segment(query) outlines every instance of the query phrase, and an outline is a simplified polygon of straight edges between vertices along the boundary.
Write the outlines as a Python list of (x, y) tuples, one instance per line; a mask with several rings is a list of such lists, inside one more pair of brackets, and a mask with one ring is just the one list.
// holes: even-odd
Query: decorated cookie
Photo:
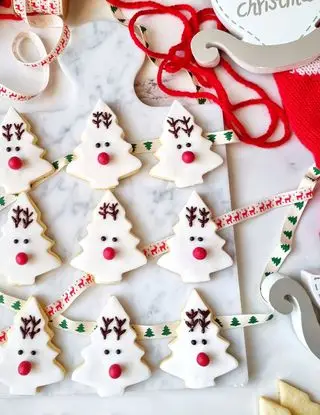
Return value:
[(2, 186), (7, 194), (16, 194), (29, 190), (32, 183), (50, 174), (54, 169), (52, 165), (43, 158), (45, 151), (36, 145), (37, 140), (35, 136), (30, 133), (30, 127), (18, 113), (11, 107), (7, 113), (1, 124), (0, 157), (0, 186)]
[(311, 401), (308, 394), (292, 386), (285, 382), (280, 380), (278, 383), (280, 399), (280, 402), (283, 407), (288, 408), (293, 415), (320, 415), (320, 405)]
[(11, 394), (20, 395), (34, 395), (39, 387), (62, 381), (64, 378), (64, 369), (55, 359), (60, 352), (51, 342), (53, 334), (48, 327), (48, 322), (47, 317), (35, 298), (31, 297), (25, 304), (15, 317), (13, 326), (9, 330), (7, 334), (7, 342), (0, 346), (0, 381), (8, 386)]
[(59, 257), (51, 251), (54, 242), (45, 235), (46, 227), (42, 222), (40, 218), (40, 212), (30, 197), (26, 193), (21, 193), (10, 209), (7, 220), (2, 229), (2, 235), (0, 238), (0, 248), (1, 254), (0, 269), (0, 273), (8, 278), (10, 284), (19, 285), (30, 285), (35, 282), (35, 278), (60, 266), (61, 262)]
[(182, 188), (198, 184), (203, 183), (203, 175), (213, 170), (224, 162), (222, 158), (211, 150), (211, 142), (202, 136), (202, 129), (195, 123), (192, 115), (176, 100), (172, 105), (168, 115), (164, 123), (163, 131), (160, 137), (161, 146), (154, 155), (160, 160), (150, 171), (150, 175), (157, 178), (174, 182), (177, 187)]
[(215, 378), (227, 373), (237, 368), (238, 364), (235, 358), (226, 352), (230, 344), (219, 335), (219, 327), (212, 319), (212, 312), (200, 297), (196, 290), (193, 290), (182, 313), (181, 321), (177, 329), (177, 337), (169, 344), (172, 354), (163, 361), (160, 366), (162, 370), (174, 376), (181, 378), (185, 383), (186, 387), (196, 389), (210, 387), (215, 385)]
[(110, 189), (115, 187), (119, 184), (119, 180), (135, 173), (141, 166), (141, 161), (130, 153), (133, 147), (123, 139), (123, 131), (118, 124), (116, 116), (106, 104), (99, 100), (88, 121), (86, 129), (82, 136), (82, 142), (74, 151), (75, 159), (67, 166), (67, 172), (75, 176), (83, 179), (89, 182), (92, 188), (99, 189)]
[(223, 239), (216, 234), (217, 227), (212, 218), (211, 212), (196, 192), (193, 192), (186, 205), (183, 209), (179, 216), (179, 222), (175, 225), (174, 230), (175, 235), (167, 241), (169, 252), (163, 255), (158, 261), (158, 265), (180, 275), (183, 281), (187, 283), (192, 283), (210, 281), (210, 274), (217, 271), (228, 267), (232, 265), (232, 259), (222, 248), (225, 243)]
[(88, 228), (88, 234), (80, 243), (83, 249), (83, 251), (71, 261), (71, 265), (76, 268), (93, 275), (96, 283), (103, 283), (108, 284), (118, 282), (122, 280), (122, 274), (142, 266), (146, 264), (147, 259), (137, 248), (139, 241), (131, 232), (132, 224), (125, 218), (125, 211), (113, 194), (107, 190), (104, 196), (97, 206), (93, 213), (93, 219)]
[(259, 415), (292, 415), (290, 411), (286, 408), (283, 407), (277, 403), (273, 401), (263, 397), (261, 397), (259, 401)]
[(135, 343), (136, 338), (136, 334), (130, 325), (130, 318), (119, 302), (116, 297), (111, 297), (109, 300), (97, 322), (97, 328), (91, 335), (91, 344), (83, 350), (84, 363), (73, 372), (72, 379), (77, 382), (90, 386), (95, 389), (100, 396), (105, 397), (117, 395), (122, 395), (126, 387), (143, 381), (149, 378), (151, 374), (147, 365), (140, 360), (144, 354), (143, 349)]

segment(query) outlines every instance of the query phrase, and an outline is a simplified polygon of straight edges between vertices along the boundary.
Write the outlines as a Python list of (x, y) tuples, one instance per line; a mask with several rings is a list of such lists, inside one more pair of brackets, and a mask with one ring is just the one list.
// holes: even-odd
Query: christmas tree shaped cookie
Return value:
[(219, 335), (219, 326), (212, 320), (212, 312), (203, 301), (195, 289), (193, 290), (182, 313), (181, 321), (177, 329), (177, 338), (169, 344), (172, 354), (163, 361), (160, 366), (162, 370), (174, 376), (181, 378), (185, 383), (186, 387), (196, 389), (210, 387), (215, 385), (215, 378), (227, 373), (237, 368), (238, 364), (235, 358), (226, 352), (230, 344)]
[(137, 248), (139, 241), (130, 231), (132, 227), (131, 223), (125, 218), (125, 211), (113, 194), (107, 190), (104, 196), (97, 206), (93, 213), (93, 220), (88, 226), (88, 234), (80, 243), (83, 249), (83, 251), (71, 261), (71, 265), (76, 268), (93, 275), (96, 283), (103, 283), (107, 284), (119, 282), (122, 278), (122, 274), (142, 266), (146, 264), (147, 259)]
[(55, 360), (60, 351), (51, 342), (53, 334), (48, 327), (48, 320), (46, 315), (39, 305), (34, 297), (31, 297), (15, 317), (13, 326), (9, 330), (7, 334), (8, 341), (0, 347), (0, 382), (9, 386), (11, 394), (20, 395), (34, 395), (39, 387), (62, 381), (64, 378), (64, 371), (61, 365)]
[(97, 322), (97, 328), (91, 335), (91, 344), (83, 350), (84, 363), (73, 372), (72, 379), (77, 382), (90, 386), (95, 389), (100, 396), (104, 397), (123, 394), (126, 387), (144, 381), (150, 377), (150, 371), (146, 364), (141, 359), (144, 354), (143, 349), (135, 343), (136, 335), (135, 331), (130, 327), (130, 319), (116, 297), (111, 297), (109, 300)]
[(60, 266), (61, 262), (59, 257), (51, 251), (54, 242), (45, 235), (46, 227), (40, 220), (40, 212), (29, 196), (25, 193), (21, 193), (10, 209), (7, 220), (2, 229), (2, 235), (0, 238), (0, 248), (1, 254), (0, 269), (0, 273), (8, 278), (10, 284), (21, 285), (30, 285), (34, 283), (36, 277), (52, 270)]
[(89, 182), (92, 188), (99, 189), (110, 189), (116, 187), (119, 183), (119, 179), (132, 175), (141, 168), (141, 161), (137, 158), (130, 154), (132, 146), (123, 139), (123, 131), (117, 122), (116, 116), (106, 104), (99, 100), (89, 118), (86, 129), (82, 136), (81, 144), (74, 151), (75, 159), (67, 166), (67, 172), (75, 176), (83, 179)]
[(8, 111), (1, 124), (0, 155), (0, 186), (3, 187), (7, 194), (17, 194), (29, 190), (32, 183), (50, 174), (54, 169), (52, 165), (43, 158), (45, 151), (36, 145), (37, 140), (35, 136), (30, 133), (30, 127), (20, 115), (11, 107)]
[(187, 203), (179, 215), (179, 221), (173, 228), (175, 235), (168, 240), (169, 252), (163, 255), (158, 261), (158, 265), (180, 275), (183, 281), (187, 283), (191, 283), (202, 282), (210, 280), (210, 274), (217, 271), (228, 267), (232, 265), (232, 259), (222, 248), (225, 243), (223, 239), (216, 234), (217, 226), (213, 220), (209, 209), (196, 192), (193, 192)]
[(161, 146), (154, 155), (160, 160), (150, 171), (150, 175), (157, 178), (174, 182), (177, 187), (182, 188), (198, 184), (203, 183), (203, 175), (221, 165), (223, 161), (219, 155), (210, 150), (211, 142), (202, 136), (202, 129), (195, 123), (192, 115), (176, 100), (172, 105), (163, 127), (163, 131), (160, 137)]

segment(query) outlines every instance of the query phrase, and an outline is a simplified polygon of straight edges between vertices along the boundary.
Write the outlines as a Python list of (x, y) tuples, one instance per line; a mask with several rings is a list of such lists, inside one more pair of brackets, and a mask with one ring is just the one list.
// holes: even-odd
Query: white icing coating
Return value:
[[(175, 235), (168, 240), (169, 252), (163, 255), (158, 261), (158, 265), (180, 275), (183, 281), (187, 283), (194, 283), (208, 281), (210, 280), (210, 274), (217, 271), (231, 266), (233, 262), (231, 258), (222, 248), (226, 242), (221, 237), (216, 234), (217, 227), (213, 220), (209, 209), (196, 192), (193, 192), (190, 197), (187, 203), (179, 215), (179, 221), (173, 228)], [(205, 249), (207, 256), (201, 260), (195, 258), (193, 254), (195, 248)], [(194, 213), (194, 219), (191, 227), (187, 218), (190, 214), (190, 208), (196, 209)], [(203, 227), (199, 220), (202, 220), (201, 212), (206, 212), (207, 223)], [(189, 239), (194, 237), (194, 241)]]
[[(15, 316), (13, 325), (7, 333), (8, 341), (0, 346), (0, 382), (6, 384), (10, 389), (10, 393), (16, 395), (34, 395), (39, 387), (62, 381), (64, 378), (64, 369), (55, 359), (60, 352), (58, 348), (50, 342), (54, 334), (48, 327), (48, 320), (46, 315), (34, 297), (30, 297), (23, 307)], [(23, 375), (19, 374), (19, 365), (23, 362), (27, 362), (31, 363), (31, 369), (30, 373)], [(30, 320), (30, 316), (37, 322), (40, 318), (40, 321), (33, 330), (31, 321), (24, 323), (22, 319)], [(21, 328), (29, 332), (24, 338)], [(35, 333), (32, 339), (31, 337), (33, 332)], [(35, 332), (40, 329), (38, 333)]]
[[(32, 183), (49, 174), (55, 169), (49, 162), (42, 158), (45, 154), (44, 150), (36, 145), (37, 140), (35, 136), (30, 133), (30, 127), (20, 115), (12, 108), (10, 108), (4, 118), (1, 124), (0, 151), (0, 186), (3, 186), (7, 194), (17, 194), (29, 190)], [(22, 167), (16, 170), (9, 167), (8, 162), (13, 157), (17, 157), (21, 159), (22, 163)]]
[[(131, 223), (125, 218), (125, 211), (111, 191), (107, 191), (93, 212), (93, 220), (88, 226), (88, 235), (79, 243), (84, 250), (71, 261), (71, 265), (76, 268), (93, 275), (96, 283), (103, 283), (108, 284), (118, 282), (122, 280), (122, 274), (142, 266), (146, 264), (147, 260), (145, 256), (137, 248), (139, 241), (130, 231), (132, 227)], [(109, 248), (114, 249), (115, 255), (114, 259), (109, 260), (104, 257), (104, 249)], [(117, 212), (116, 221), (110, 213), (113, 206)], [(105, 217), (100, 214), (104, 206), (107, 213)]]
[[(139, 170), (142, 164), (140, 160), (131, 154), (132, 146), (124, 140), (124, 132), (118, 124), (116, 115), (113, 112), (105, 103), (99, 100), (88, 120), (87, 126), (82, 136), (80, 145), (74, 149), (75, 158), (67, 167), (67, 172), (75, 176), (83, 179), (89, 182), (91, 187), (97, 189), (110, 189), (116, 187), (119, 183), (119, 179), (129, 176)], [(98, 160), (98, 156), (103, 153), (107, 153), (110, 161), (106, 164), (100, 164)], [(97, 113), (99, 117), (98, 124), (92, 121), (97, 121)]]
[[(84, 363), (72, 373), (72, 379), (77, 382), (90, 386), (95, 389), (101, 397), (105, 397), (117, 395), (122, 395), (126, 387), (146, 380), (151, 376), (150, 369), (141, 359), (144, 354), (143, 349), (135, 343), (136, 338), (136, 334), (130, 325), (130, 318), (115, 296), (110, 298), (97, 321), (97, 328), (91, 335), (91, 344), (82, 351), (82, 355), (84, 358)], [(109, 376), (109, 370), (112, 365), (119, 365), (122, 371), (121, 376), (116, 379)], [(116, 318), (122, 320), (121, 331), (126, 330), (119, 339), (115, 330), (119, 329)], [(113, 319), (107, 327), (104, 320)]]
[[(237, 360), (226, 351), (230, 344), (223, 338), (219, 334), (219, 326), (212, 319), (211, 311), (198, 294), (196, 290), (193, 290), (182, 313), (181, 322), (177, 329), (177, 338), (169, 344), (172, 354), (161, 362), (160, 366), (162, 370), (174, 376), (183, 379), (187, 388), (197, 389), (215, 386), (215, 378), (227, 373), (237, 368), (238, 364)], [(198, 365), (197, 358), (200, 353), (204, 353), (209, 359), (207, 366)], [(198, 321), (192, 331), (187, 323), (192, 325), (192, 321), (185, 313), (197, 313), (194, 318), (193, 321)], [(198, 310), (210, 313), (204, 318)], [(203, 323), (208, 324), (203, 332), (201, 325)], [(196, 344), (192, 344), (195, 340)]]
[[(0, 269), (0, 273), (7, 277), (10, 284), (17, 285), (29, 285), (34, 284), (35, 278), (60, 266), (62, 260), (50, 250), (55, 243), (45, 235), (46, 228), (45, 224), (41, 221), (40, 212), (30, 197), (26, 193), (21, 193), (12, 205), (8, 214), (8, 218), (2, 229), (2, 234), (0, 238), (0, 250), (1, 254)], [(19, 265), (16, 260), (16, 255), (22, 252), (28, 256), (28, 262), (23, 265)], [(25, 226), (28, 217), (31, 223)], [(16, 220), (17, 226), (15, 225)]]
[[(182, 188), (198, 184), (203, 183), (203, 175), (214, 169), (223, 163), (222, 158), (211, 150), (211, 142), (202, 136), (202, 129), (194, 122), (194, 118), (178, 101), (174, 101), (171, 107), (168, 115), (163, 125), (163, 131), (160, 137), (160, 141), (161, 145), (154, 155), (160, 160), (150, 171), (150, 175), (157, 178), (174, 182), (177, 187)], [(187, 163), (183, 161), (182, 155), (187, 152), (192, 152), (195, 157), (193, 162)], [(169, 125), (175, 122), (175, 126)]]

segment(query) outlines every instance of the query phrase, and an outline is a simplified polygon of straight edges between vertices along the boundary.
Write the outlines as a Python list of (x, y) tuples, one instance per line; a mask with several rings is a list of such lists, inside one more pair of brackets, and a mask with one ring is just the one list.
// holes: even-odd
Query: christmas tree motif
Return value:
[(148, 329), (147, 327), (146, 333), (145, 331), (144, 337), (146, 337), (150, 338), (155, 336), (153, 330), (149, 327)]
[(179, 215), (179, 221), (173, 228), (175, 235), (168, 240), (169, 252), (163, 255), (158, 261), (158, 265), (180, 275), (183, 281), (187, 283), (193, 283), (206, 281), (210, 280), (210, 274), (217, 271), (228, 267), (232, 265), (232, 259), (222, 248), (225, 243), (223, 239), (216, 234), (217, 227), (208, 208), (196, 192), (193, 192), (187, 203)]
[(255, 324), (259, 322), (257, 318), (255, 316), (251, 316), (249, 320), (249, 324)]
[(203, 301), (195, 289), (193, 290), (182, 313), (182, 317), (176, 333), (178, 337), (169, 344), (172, 354), (163, 361), (160, 366), (162, 370), (174, 376), (176, 376), (184, 380), (186, 387), (195, 389), (209, 387), (215, 385), (214, 379), (237, 368), (238, 364), (235, 358), (226, 352), (230, 344), (219, 335), (219, 326), (212, 320), (212, 312)]
[(32, 183), (48, 175), (54, 171), (53, 166), (43, 158), (45, 151), (36, 145), (37, 141), (36, 137), (30, 133), (30, 127), (20, 115), (11, 107), (8, 111), (1, 124), (0, 139), (0, 186), (2, 186), (7, 194), (16, 194), (28, 191)]
[(140, 160), (131, 154), (132, 150), (132, 146), (123, 139), (123, 131), (117, 122), (116, 116), (106, 104), (99, 100), (89, 118), (86, 129), (82, 136), (82, 140), (80, 144), (74, 151), (75, 158), (67, 167), (67, 172), (75, 176), (83, 179), (89, 182), (91, 187), (97, 189), (110, 189), (116, 187), (119, 183), (119, 179), (126, 177), (135, 173), (142, 165)]
[(7, 334), (7, 342), (0, 347), (0, 382), (6, 384), (10, 389), (10, 394), (21, 395), (34, 395), (39, 387), (62, 381), (64, 377), (64, 371), (61, 365), (55, 360), (60, 351), (51, 342), (53, 334), (48, 327), (48, 320), (46, 315), (34, 297), (30, 297), (21, 310), (16, 314), (13, 325), (9, 330)]
[(131, 223), (125, 218), (125, 211), (113, 194), (108, 190), (102, 199), (98, 204), (93, 213), (93, 219), (88, 228), (88, 234), (80, 243), (84, 251), (71, 261), (71, 265), (76, 268), (93, 275), (96, 283), (103, 283), (108, 284), (118, 282), (122, 280), (122, 274), (142, 266), (146, 264), (147, 259), (137, 248), (139, 241), (130, 231), (132, 227)]
[(75, 381), (95, 388), (98, 394), (103, 397), (123, 394), (126, 387), (144, 381), (150, 377), (150, 370), (141, 359), (144, 354), (143, 349), (135, 343), (136, 338), (136, 334), (130, 325), (130, 318), (119, 302), (116, 297), (111, 297), (103, 310), (101, 315), (97, 321), (98, 327), (91, 335), (91, 344), (83, 350), (82, 354), (84, 361), (82, 365), (73, 372), (72, 379)]
[(25, 193), (21, 193), (9, 211), (8, 218), (2, 229), (2, 235), (0, 238), (0, 249), (2, 253), (0, 264), (0, 273), (8, 278), (10, 284), (19, 285), (29, 285), (34, 284), (35, 278), (60, 266), (61, 262), (58, 256), (51, 251), (54, 242), (45, 235), (46, 227), (42, 222), (40, 216), (40, 212), (29, 196)]
[(84, 333), (85, 332), (85, 328), (83, 323), (80, 323), (77, 328), (76, 331), (76, 332), (80, 333)]
[(163, 327), (162, 334), (162, 336), (168, 336), (172, 334), (169, 327), (166, 325)]
[(159, 159), (159, 163), (154, 166), (150, 171), (150, 175), (157, 178), (174, 182), (177, 187), (182, 188), (198, 184), (203, 183), (203, 175), (213, 170), (224, 162), (222, 158), (211, 150), (211, 142), (202, 136), (202, 129), (195, 123), (192, 115), (176, 100), (172, 105), (168, 115), (164, 123), (163, 132), (160, 137), (161, 147), (156, 151), (155, 156)]
[(240, 325), (241, 325), (241, 324), (237, 318), (235, 317), (233, 317), (231, 321), (230, 326), (236, 327)]

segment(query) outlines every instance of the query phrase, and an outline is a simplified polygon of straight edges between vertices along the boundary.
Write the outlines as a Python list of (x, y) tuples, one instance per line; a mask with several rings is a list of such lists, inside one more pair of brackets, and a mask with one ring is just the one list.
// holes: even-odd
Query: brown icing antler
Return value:
[(8, 140), (6, 141), (11, 141), (11, 139), (13, 136), (13, 134), (11, 132), (12, 124), (5, 124), (7, 125), (3, 125), (2, 128), (4, 132), (3, 131), (2, 136), (6, 139)]
[(29, 335), (30, 339), (32, 339), (41, 331), (40, 328), (37, 328), (41, 321), (41, 318), (37, 320), (35, 316), (29, 315), (29, 318), (27, 318), (21, 317), (22, 325), (21, 327), (20, 325), (20, 330), (24, 339), (26, 339)]
[(99, 215), (100, 215), (104, 218), (102, 219), (106, 219), (106, 218), (108, 214), (108, 210), (109, 204), (104, 203), (102, 204), (104, 205), (100, 206), (99, 211)]
[(190, 330), (188, 331), (193, 332), (199, 321), (199, 319), (196, 319), (197, 315), (198, 315), (198, 311), (192, 309), (188, 312), (186, 312), (186, 317), (187, 315), (188, 320), (185, 320), (185, 323)]
[(96, 112), (92, 114), (93, 118), (92, 117), (92, 122), (96, 127), (97, 128), (99, 129), (100, 127), (100, 125), (103, 120), (102, 119), (103, 112)]
[(104, 340), (107, 338), (108, 334), (110, 334), (112, 331), (110, 327), (109, 329), (110, 324), (114, 321), (114, 318), (108, 318), (102, 317), (103, 323), (104, 323), (104, 327), (100, 327), (100, 330)]
[(112, 114), (108, 113), (109, 112), (104, 112), (102, 115), (103, 121), (104, 119), (103, 123), (107, 130), (111, 125), (112, 123)]
[(201, 208), (203, 209), (199, 209), (200, 218), (198, 218), (198, 220), (200, 223), (202, 228), (204, 228), (207, 223), (208, 223), (210, 219), (209, 220), (210, 211), (205, 208)]
[(18, 206), (14, 209), (13, 210), (14, 216), (11, 216), (12, 219), (16, 228), (18, 228), (21, 223), (23, 227), (25, 229), (33, 222), (33, 218), (32, 217), (34, 213), (33, 211), (30, 211), (28, 207), (24, 209), (19, 206)]
[(170, 126), (172, 128), (167, 131), (172, 134), (176, 138), (178, 138), (179, 135), (178, 134), (180, 130), (180, 127), (178, 127), (179, 119), (175, 119), (171, 117), (168, 117), (167, 122)]
[(28, 228), (28, 227), (33, 221), (32, 217), (34, 213), (33, 211), (29, 211), (29, 210), (28, 206), (26, 209), (22, 210), (24, 217), (22, 220), (23, 225), (24, 229)]
[(22, 136), (25, 131), (23, 128), (24, 123), (16, 124), (15, 122), (14, 126), (15, 130), (15, 133), (17, 140), (21, 140)]
[(113, 219), (115, 221), (117, 220), (117, 216), (119, 212), (119, 209), (117, 209), (118, 203), (107, 203), (109, 204), (104, 203), (99, 209), (99, 215), (101, 215), (105, 221), (105, 219), (106, 219), (109, 214)]
[(189, 125), (190, 121), (191, 121), (191, 117), (187, 118), (184, 116), (183, 118), (179, 120), (184, 127), (182, 130), (183, 131), (190, 137), (191, 134), (194, 128), (194, 126), (193, 124)]
[(205, 333), (206, 329), (207, 330), (210, 323), (210, 318), (208, 321), (207, 319), (210, 314), (210, 311), (208, 310), (204, 310), (198, 309), (199, 313), (201, 317), (200, 319), (199, 317), (199, 324), (201, 328), (202, 333)]
[(113, 327), (114, 332), (117, 334), (117, 340), (120, 340), (121, 336), (126, 332), (126, 331), (127, 330), (122, 328), (126, 321), (126, 318), (121, 320), (117, 317), (115, 317), (116, 322), (116, 326)]
[(189, 213), (185, 215), (188, 221), (190, 227), (192, 227), (194, 222), (196, 218), (197, 207), (190, 206), (192, 207), (188, 208), (190, 207), (186, 207), (186, 211)]
[(14, 216), (11, 216), (12, 219), (14, 223), (16, 229), (17, 227), (18, 229), (20, 222), (21, 224), (22, 217), (21, 219), (21, 214), (23, 211), (23, 209), (19, 206), (18, 206), (14, 209), (13, 210)]

